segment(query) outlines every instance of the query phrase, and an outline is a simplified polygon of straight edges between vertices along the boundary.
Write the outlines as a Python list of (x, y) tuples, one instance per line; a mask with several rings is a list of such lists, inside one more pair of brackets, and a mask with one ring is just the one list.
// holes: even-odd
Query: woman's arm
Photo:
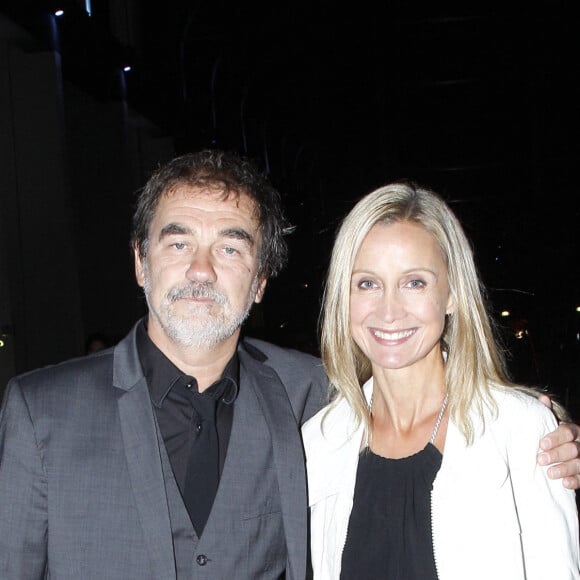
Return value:
[(551, 431), (548, 437), (559, 437), (562, 433), (553, 430), (556, 425), (553, 415), (534, 403), (520, 417), (514, 416), (507, 448), (512, 487), (521, 533), (521, 539), (527, 577), (531, 580), (550, 578), (575, 579), (580, 577), (580, 568), (578, 517), (574, 492), (565, 488), (548, 475), (547, 467), (538, 466), (534, 460), (537, 448), (529, 442)]

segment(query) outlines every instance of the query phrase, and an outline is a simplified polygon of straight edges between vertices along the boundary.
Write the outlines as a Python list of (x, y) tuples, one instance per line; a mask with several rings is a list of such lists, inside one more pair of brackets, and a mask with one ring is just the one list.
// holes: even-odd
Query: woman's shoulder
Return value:
[(332, 402), (324, 407), (319, 411), (302, 426), (302, 433), (305, 445), (309, 445), (332, 446), (335, 441), (340, 438), (344, 431), (341, 427), (346, 425), (354, 420), (354, 416), (348, 404), (343, 398)]
[(532, 432), (542, 434), (553, 430), (557, 424), (555, 414), (537, 398), (538, 391), (516, 386), (493, 385), (490, 390), (490, 394), (497, 407), (497, 416), (491, 421), (506, 430), (521, 434)]
[(550, 410), (538, 399), (540, 392), (531, 388), (518, 385), (512, 386), (499, 385), (495, 384), (490, 386), (490, 394), (497, 404), (502, 406), (507, 409), (520, 410), (526, 412), (537, 413), (541, 415), (546, 414), (552, 414)]

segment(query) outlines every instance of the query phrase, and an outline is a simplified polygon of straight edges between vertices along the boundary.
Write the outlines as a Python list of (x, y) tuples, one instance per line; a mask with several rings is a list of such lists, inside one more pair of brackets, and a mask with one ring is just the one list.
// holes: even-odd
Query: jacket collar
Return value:
[(175, 578), (175, 568), (171, 527), (156, 422), (148, 390), (139, 359), (136, 343), (136, 324), (131, 331), (114, 349), (113, 374), (113, 386), (118, 389), (118, 410), (129, 475), (137, 509), (141, 520), (144, 539), (151, 555), (151, 573), (154, 578)]

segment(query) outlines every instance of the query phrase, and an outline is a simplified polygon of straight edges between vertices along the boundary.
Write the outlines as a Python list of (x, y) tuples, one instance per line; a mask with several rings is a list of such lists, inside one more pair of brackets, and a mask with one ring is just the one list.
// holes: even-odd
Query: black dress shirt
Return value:
[(148, 336), (144, 320), (139, 326), (137, 332), (137, 346), (140, 360), (147, 382), (153, 406), (177, 484), (184, 497), (187, 477), (187, 470), (193, 446), (200, 432), (204, 417), (200, 415), (205, 405), (196, 404), (196, 399), (211, 397), (217, 399), (216, 420), (218, 443), (219, 476), (222, 473), (231, 431), (233, 416), (233, 404), (237, 396), (239, 387), (239, 360), (236, 352), (228, 363), (221, 378), (202, 393), (198, 393), (196, 378), (182, 372), (161, 352)]

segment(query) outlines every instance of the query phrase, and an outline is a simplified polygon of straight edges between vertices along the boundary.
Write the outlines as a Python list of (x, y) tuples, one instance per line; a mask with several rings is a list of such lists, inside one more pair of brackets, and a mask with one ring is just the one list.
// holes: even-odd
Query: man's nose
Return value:
[(208, 250), (198, 248), (192, 258), (186, 273), (186, 277), (191, 281), (200, 282), (215, 282), (217, 278), (211, 254)]

